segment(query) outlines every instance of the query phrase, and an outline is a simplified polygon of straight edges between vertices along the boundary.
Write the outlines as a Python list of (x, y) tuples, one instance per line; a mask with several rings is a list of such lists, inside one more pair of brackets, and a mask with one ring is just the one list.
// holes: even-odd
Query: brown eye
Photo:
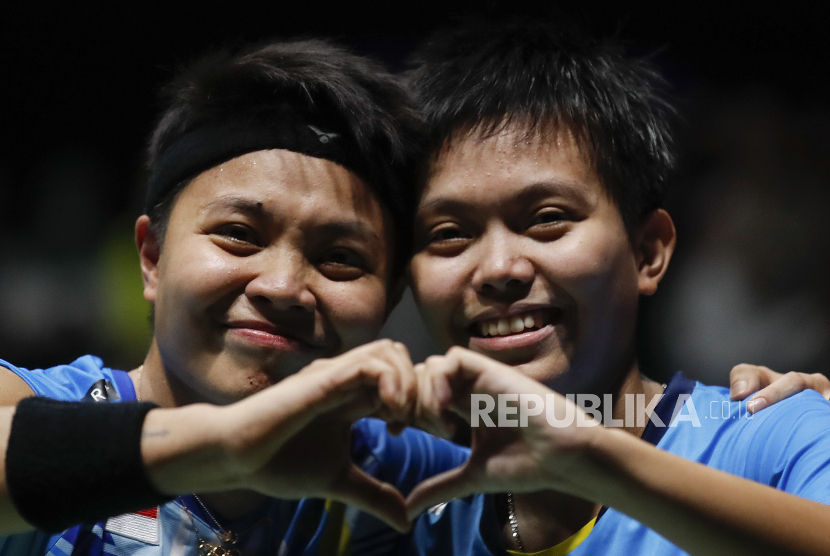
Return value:
[(463, 228), (455, 224), (444, 224), (433, 229), (425, 235), (425, 239), (422, 247), (437, 256), (449, 257), (460, 254), (469, 243), (471, 239), (471, 235)]
[(235, 223), (221, 226), (217, 228), (212, 232), (212, 236), (218, 244), (227, 250), (239, 255), (246, 255), (258, 251), (262, 246), (262, 242), (256, 231), (246, 225)]
[(429, 243), (452, 241), (460, 239), (466, 239), (460, 228), (452, 226), (447, 226), (438, 229), (431, 233), (429, 239)]
[(327, 252), (321, 259), (318, 266), (323, 274), (331, 280), (340, 281), (354, 280), (363, 276), (368, 271), (368, 265), (363, 257), (351, 249), (339, 248)]
[(567, 214), (563, 211), (550, 209), (551, 210), (544, 210), (537, 213), (531, 221), (530, 226), (545, 225), (556, 224), (568, 220)]

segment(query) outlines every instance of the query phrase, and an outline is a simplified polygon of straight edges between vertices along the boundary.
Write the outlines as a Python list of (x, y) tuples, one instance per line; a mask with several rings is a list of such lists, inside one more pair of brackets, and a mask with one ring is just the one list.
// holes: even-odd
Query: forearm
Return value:
[(228, 409), (204, 404), (196, 404), (177, 408), (152, 410), (146, 415), (141, 438), (141, 452), (148, 478), (160, 492), (171, 495), (229, 489), (241, 486), (238, 469), (234, 468), (229, 457), (225, 415)]
[[(118, 513), (143, 509), (148, 505), (162, 501), (168, 496), (212, 488), (232, 482), (222, 449), (224, 437), (215, 417), (219, 409), (202, 404), (183, 408), (150, 410), (141, 424), (141, 434), (107, 452), (105, 457), (87, 455), (95, 450), (68, 448), (63, 439), (50, 443), (55, 436), (38, 437), (40, 420), (30, 422), (36, 431), (30, 444), (28, 435), (18, 433), (17, 443), (10, 452), (10, 439), (13, 426), (20, 427), (21, 423), (14, 420), (18, 406), (0, 407), (0, 452), (2, 459), (0, 470), (0, 536), (34, 530), (34, 526), (25, 519), (24, 514), (37, 524), (38, 508), (45, 508), (47, 504), (29, 504), (28, 510), (20, 505), (21, 501), (41, 500), (55, 490), (54, 498), (62, 498), (66, 508), (58, 512), (67, 523), (77, 518), (79, 522), (91, 514), (97, 519), (108, 517), (106, 509), (98, 516), (95, 500), (106, 502), (99, 498), (84, 500), (81, 491), (77, 497), (61, 495), (62, 490), (75, 488), (86, 492), (85, 485), (107, 484), (100, 489), (112, 493), (107, 502), (115, 499)], [(58, 419), (70, 440), (75, 435), (93, 438), (94, 442), (110, 444), (111, 435), (100, 431), (92, 436), (85, 425), (73, 426), (79, 417), (88, 426), (89, 404), (74, 402), (61, 404)], [(128, 476), (119, 482), (119, 475), (107, 477), (106, 469), (100, 467), (113, 460), (120, 469), (129, 469), (132, 456), (139, 476), (144, 474), (150, 483), (144, 494), (119, 487), (136, 485)], [(117, 428), (123, 423), (128, 430), (132, 419), (126, 419), (120, 404), (94, 404), (100, 419)], [(29, 466), (36, 469), (47, 466), (47, 472), (37, 472), (28, 479), (10, 471), (16, 466), (6, 460), (17, 458), (16, 469)], [(109, 484), (113, 478), (119, 484)], [(44, 452), (53, 454), (44, 458)], [(38, 451), (29, 451), (36, 446)]]
[(604, 505), (617, 509), (656, 531), (691, 554), (710, 555), (764, 554), (777, 555), (787, 554), (820, 555), (830, 554), (830, 538), (826, 533), (830, 520), (830, 507), (692, 462), (660, 450), (625, 433), (606, 429), (592, 446), (591, 457), (594, 480), (587, 482), (588, 497)]

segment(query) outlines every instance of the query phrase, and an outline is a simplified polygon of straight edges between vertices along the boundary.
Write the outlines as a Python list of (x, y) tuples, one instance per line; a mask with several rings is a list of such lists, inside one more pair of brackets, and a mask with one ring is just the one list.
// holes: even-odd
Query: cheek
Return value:
[(415, 256), (410, 265), (410, 285), (418, 308), (425, 323), (433, 338), (440, 340), (444, 338), (451, 327), (451, 321), (453, 312), (463, 298), (466, 272), (459, 258), (436, 258), (424, 256)]
[(619, 323), (635, 320), (639, 296), (636, 268), (632, 252), (625, 238), (607, 237), (599, 240), (590, 240), (576, 241), (567, 245), (563, 244), (553, 257), (548, 259), (554, 267), (558, 286), (565, 290), (576, 304), (579, 326), (585, 333), (587, 327), (598, 332)]
[(615, 295), (637, 286), (636, 267), (631, 249), (626, 238), (608, 234), (586, 233), (559, 242), (546, 253), (547, 267), (555, 269), (555, 274), (560, 277), (563, 286), (588, 296), (594, 296), (602, 298)]
[(386, 314), (386, 287), (382, 280), (375, 278), (368, 280), (324, 284), (316, 290), (321, 310), (341, 340), (343, 349), (347, 350), (375, 339), (384, 323)]
[[(178, 308), (171, 308), (173, 319), (184, 318), (188, 312), (180, 310), (181, 304), (198, 309), (204, 309), (226, 296), (230, 292), (243, 287), (246, 279), (243, 265), (237, 260), (230, 260), (227, 256), (217, 253), (202, 241), (191, 241), (182, 245), (180, 249), (162, 254), (165, 259), (160, 267), (158, 300), (156, 310), (157, 316), (163, 316), (168, 305), (165, 299), (174, 299)], [(167, 261), (175, 261), (175, 264), (165, 264)]]

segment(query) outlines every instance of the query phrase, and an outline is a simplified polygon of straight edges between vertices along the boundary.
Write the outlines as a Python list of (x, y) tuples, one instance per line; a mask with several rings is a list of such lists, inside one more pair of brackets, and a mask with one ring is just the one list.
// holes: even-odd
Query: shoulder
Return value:
[(70, 401), (82, 399), (93, 385), (100, 380), (108, 381), (112, 384), (116, 382), (115, 371), (104, 366), (103, 362), (100, 358), (90, 355), (86, 355), (68, 364), (42, 369), (28, 369), (16, 366), (0, 359), (0, 367), (5, 367), (28, 385), (35, 395)]
[(830, 484), (826, 479), (830, 474), (830, 404), (815, 391), (802, 392), (755, 414), (748, 414), (745, 402), (731, 402), (727, 388), (707, 386), (698, 383), (686, 404), (696, 412), (697, 422), (686, 421), (668, 430), (660, 447), (689, 459), (802, 496), (813, 499), (830, 500), (830, 489), (819, 485)]
[[(727, 388), (696, 383), (694, 390), (685, 402), (684, 411), (675, 411), (675, 418), (678, 414), (686, 416), (683, 423), (676, 423), (679, 434), (686, 436), (712, 437), (712, 441), (724, 442), (734, 435), (738, 435), (742, 438), (761, 435), (765, 442), (773, 440), (780, 436), (811, 435), (825, 431), (830, 432), (830, 403), (815, 391), (804, 391), (755, 414), (750, 414), (746, 408), (746, 401), (732, 401)], [(694, 419), (689, 418), (688, 414), (694, 415)]]

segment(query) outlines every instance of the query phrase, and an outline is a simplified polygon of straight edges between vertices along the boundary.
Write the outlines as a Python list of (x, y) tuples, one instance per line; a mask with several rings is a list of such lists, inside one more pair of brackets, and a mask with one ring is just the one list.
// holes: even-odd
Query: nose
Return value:
[(246, 284), (245, 293), (255, 303), (266, 303), (279, 310), (290, 310), (308, 312), (314, 312), (316, 308), (316, 297), (309, 286), (308, 279), (309, 275), (307, 262), (301, 253), (280, 250), (258, 260), (255, 270), (255, 276)]
[(482, 295), (510, 295), (521, 296), (525, 294), (532, 283), (535, 276), (535, 267), (523, 254), (517, 239), (505, 237), (510, 234), (492, 234), (491, 238), (481, 238), (480, 244), (482, 251), (477, 265), (472, 277), (472, 284), (474, 289)]

